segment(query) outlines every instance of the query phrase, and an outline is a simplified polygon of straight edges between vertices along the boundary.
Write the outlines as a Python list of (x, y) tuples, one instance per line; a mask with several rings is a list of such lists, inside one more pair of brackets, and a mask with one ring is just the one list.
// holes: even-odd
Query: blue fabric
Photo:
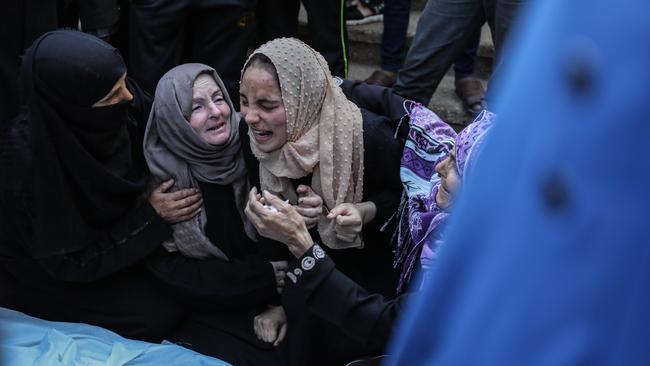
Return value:
[(515, 29), (511, 52), (505, 55), (501, 78), (497, 81), (494, 105), (498, 118), (474, 169), (475, 176), (463, 188), (448, 227), (446, 244), (441, 250), (428, 285), (409, 306), (392, 344), (390, 365), (650, 365), (650, 242), (649, 238), (650, 168), (650, 123), (647, 112), (650, 99), (650, 21), (650, 3), (646, 0), (611, 1), (601, 0), (539, 0), (524, 10), (521, 27)]
[(22, 313), (4, 308), (0, 308), (0, 364), (4, 366), (22, 366), (26, 365), (41, 366), (66, 366), (77, 365), (118, 366), (122, 365), (137, 366), (181, 365), (186, 366), (223, 366), (228, 364), (214, 358), (202, 355), (174, 344), (156, 344), (126, 339), (112, 332), (102, 328), (85, 324), (46, 321), (28, 316)]

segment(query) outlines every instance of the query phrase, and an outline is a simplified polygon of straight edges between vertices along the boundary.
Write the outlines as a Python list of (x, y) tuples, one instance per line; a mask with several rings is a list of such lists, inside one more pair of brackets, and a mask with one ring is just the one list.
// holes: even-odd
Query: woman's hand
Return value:
[(180, 190), (173, 192), (168, 192), (174, 184), (174, 180), (170, 179), (164, 182), (151, 193), (148, 199), (149, 202), (159, 216), (169, 223), (173, 224), (187, 220), (195, 216), (200, 212), (203, 201), (200, 191), (194, 188)]
[(283, 290), (284, 286), (284, 278), (286, 274), (288, 263), (287, 261), (271, 261), (270, 264), (272, 265), (274, 272), (276, 283), (278, 293), (281, 294)]
[(361, 233), (363, 226), (374, 218), (376, 214), (376, 207), (373, 202), (363, 202), (358, 204), (348, 203), (342, 203), (333, 208), (327, 216), (328, 219), (335, 220), (335, 230), (338, 239), (348, 242), (353, 242)]
[(269, 343), (273, 343), (273, 346), (277, 346), (284, 340), (287, 330), (287, 320), (285, 312), (281, 306), (273, 306), (268, 309), (254, 318), (254, 331), (259, 340)]
[[(313, 241), (307, 229), (303, 218), (292, 205), (283, 201), (275, 195), (265, 191), (263, 193), (263, 197), (258, 194), (256, 188), (253, 188), (249, 194), (249, 199), (245, 209), (245, 213), (251, 222), (256, 228), (260, 235), (286, 244), (294, 256), (299, 257), (313, 245)], [(264, 203), (273, 206), (275, 211), (265, 207)]]
[(315, 226), (318, 222), (322, 213), (323, 205), (322, 207), (323, 202), (322, 198), (311, 189), (311, 187), (304, 185), (299, 185), (296, 190), (299, 198), (296, 210), (303, 218), (308, 229), (310, 229)]

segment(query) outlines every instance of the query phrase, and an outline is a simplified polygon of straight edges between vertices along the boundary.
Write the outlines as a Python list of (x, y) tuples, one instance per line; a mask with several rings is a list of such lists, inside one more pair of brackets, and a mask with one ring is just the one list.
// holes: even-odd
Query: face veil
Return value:
[(42, 257), (65, 253), (81, 249), (96, 239), (101, 229), (119, 219), (132, 208), (136, 199), (144, 191), (146, 180), (146, 169), (141, 158), (134, 153), (127, 123), (127, 103), (97, 108), (92, 106), (107, 94), (126, 71), (122, 58), (115, 48), (95, 37), (77, 31), (53, 31), (45, 34), (36, 40), (26, 53), (21, 68), (22, 96), (32, 134), (33, 170), (32, 202), (33, 220), (33, 257)]

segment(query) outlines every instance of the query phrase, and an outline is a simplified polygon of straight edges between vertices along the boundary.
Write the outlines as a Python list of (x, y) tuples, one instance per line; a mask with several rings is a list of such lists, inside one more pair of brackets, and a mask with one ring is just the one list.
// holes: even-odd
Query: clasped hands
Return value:
[[(271, 219), (274, 215), (261, 215), (265, 213), (273, 213), (264, 208), (263, 204), (270, 204), (277, 209), (284, 207), (288, 208), (285, 212), (279, 211), (275, 217), (277, 221), (285, 220), (291, 206), (294, 214), (290, 216), (295, 219), (301, 217), (306, 230), (315, 226), (323, 213), (323, 199), (306, 185), (299, 185), (296, 190), (298, 195), (298, 204), (294, 206), (288, 204), (266, 191), (263, 196), (254, 188), (250, 191), (246, 214), (256, 227), (260, 234), (286, 244), (290, 241), (296, 242), (297, 238), (289, 238), (288, 231), (300, 231), (301, 227), (297, 223), (290, 220), (284, 223), (285, 227), (281, 227)], [(196, 188), (184, 189), (170, 192), (175, 179), (166, 180), (150, 194), (148, 200), (159, 216), (169, 223), (173, 224), (188, 220), (200, 213), (203, 202), (200, 191)], [(376, 210), (373, 202), (363, 202), (358, 204), (348, 203), (339, 204), (326, 214), (329, 220), (336, 220), (335, 231), (340, 240), (351, 242), (360, 234), (363, 225), (374, 218)], [(252, 207), (265, 210), (257, 212)], [(274, 235), (273, 231), (281, 230), (285, 229)], [(257, 201), (259, 207), (253, 205)]]
[[(286, 244), (291, 252), (299, 258), (313, 243), (307, 229), (309, 225), (315, 225), (320, 218), (322, 210), (322, 199), (306, 186), (299, 186), (298, 190), (300, 196), (299, 205), (295, 206), (283, 201), (278, 197), (265, 191), (261, 195), (255, 187), (251, 190), (245, 212), (248, 217), (261, 235)], [(376, 210), (373, 202), (363, 202), (358, 204), (346, 203), (338, 205), (327, 214), (327, 219), (336, 220), (335, 229), (338, 238), (345, 241), (353, 241), (361, 232), (363, 225), (374, 218)], [(264, 205), (272, 205), (277, 210), (270, 210)], [(303, 216), (306, 212), (309, 216)]]

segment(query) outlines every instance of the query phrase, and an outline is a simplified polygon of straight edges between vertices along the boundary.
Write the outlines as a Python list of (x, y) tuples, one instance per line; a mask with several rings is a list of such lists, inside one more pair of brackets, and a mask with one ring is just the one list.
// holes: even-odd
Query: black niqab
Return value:
[(107, 107), (93, 108), (94, 104), (108, 94), (126, 70), (123, 60), (115, 48), (95, 37), (77, 31), (56, 31), (47, 33), (36, 40), (26, 53), (21, 70), (23, 97), (32, 131), (34, 160), (33, 213), (33, 238), (32, 255), (37, 258), (66, 253), (82, 249), (94, 242), (105, 228), (125, 215), (134, 205), (137, 198), (144, 190), (146, 181), (146, 168), (140, 153), (132, 150), (127, 120), (127, 102)]

